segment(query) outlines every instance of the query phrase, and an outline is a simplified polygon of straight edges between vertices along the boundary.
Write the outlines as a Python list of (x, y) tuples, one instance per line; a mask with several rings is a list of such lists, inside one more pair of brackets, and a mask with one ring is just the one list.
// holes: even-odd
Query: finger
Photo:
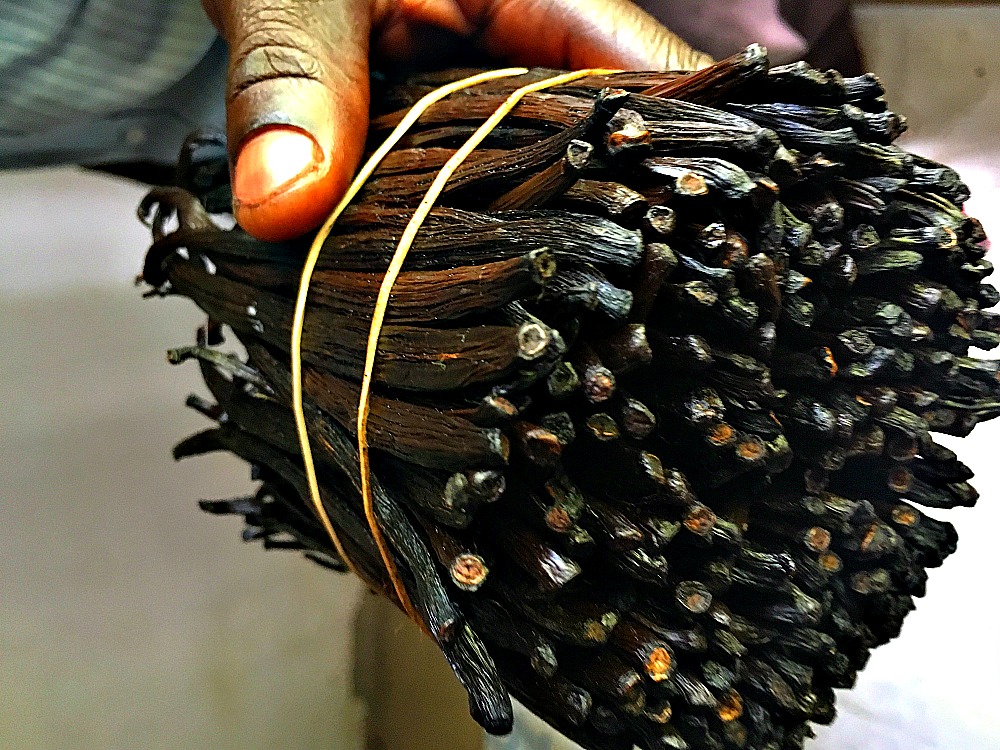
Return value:
[[(484, 29), (483, 42), (489, 51), (527, 65), (543, 65), (568, 68), (609, 67), (628, 69), (697, 69), (711, 63), (710, 57), (697, 51), (643, 10), (627, 0), (515, 0), (488, 2), (474, 0), (487, 15), (481, 22)], [(530, 34), (525, 32), (532, 29), (544, 29), (544, 33)]]
[(368, 41), (370, 29), (370, 3), (366, 0), (220, 0), (215, 14), (231, 51), (227, 94), (227, 131), (233, 165), (234, 214), (243, 229), (264, 240), (283, 240), (299, 235), (320, 224), (340, 198), (362, 154), (368, 119)]
[(413, 53), (410, 43), (414, 24), (444, 25), (458, 33), (463, 26), (477, 29), (480, 43), (493, 57), (521, 65), (537, 65), (562, 68), (609, 67), (627, 69), (697, 69), (712, 63), (711, 58), (693, 48), (647, 13), (627, 0), (397, 0), (394, 12), (383, 19), (379, 29), (378, 52), (392, 60)]

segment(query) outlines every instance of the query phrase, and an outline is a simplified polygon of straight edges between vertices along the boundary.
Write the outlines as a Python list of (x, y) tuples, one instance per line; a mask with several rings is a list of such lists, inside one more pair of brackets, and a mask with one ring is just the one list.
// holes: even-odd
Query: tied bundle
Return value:
[[(196, 345), (171, 351), (171, 361), (196, 360), (213, 399), (188, 399), (216, 424), (176, 446), (177, 458), (227, 450), (249, 461), (260, 489), (253, 496), (201, 503), (207, 512), (245, 517), (244, 537), (361, 576), (371, 588), (405, 607), (439, 646), (469, 695), (472, 714), (490, 733), (511, 730), (511, 695), (587, 749), (801, 748), (812, 723), (834, 719), (834, 688), (851, 687), (873, 648), (895, 637), (934, 567), (956, 548), (955, 529), (921, 511), (974, 505), (971, 471), (931, 433), (962, 435), (1000, 412), (998, 362), (968, 355), (1000, 344), (1000, 324), (981, 225), (960, 210), (968, 192), (954, 170), (892, 146), (906, 122), (887, 109), (876, 77), (845, 78), (801, 64), (771, 68), (760, 46), (699, 72), (597, 74), (526, 96), (454, 174), (417, 237), (390, 298), (378, 347), (368, 427), (372, 508), (408, 603), (396, 591), (363, 508), (356, 423), (367, 336), (381, 280), (412, 212), (446, 161), (515, 88), (554, 74), (541, 70), (468, 88), (435, 104), (391, 151), (326, 238), (311, 282), (302, 341), (303, 411), (315, 457), (321, 500), (340, 542), (337, 550), (311, 505), (291, 406), (290, 331), (307, 243), (266, 244), (221, 221), (230, 201), (225, 158), (209, 137), (193, 138), (181, 156), (177, 187), (154, 190), (141, 206), (155, 233), (143, 275), (153, 294), (186, 295), (209, 315)], [(370, 142), (377, 145), (419, 98), (459, 73), (377, 83)], [(237, 335), (246, 356), (221, 350), (223, 326)]]

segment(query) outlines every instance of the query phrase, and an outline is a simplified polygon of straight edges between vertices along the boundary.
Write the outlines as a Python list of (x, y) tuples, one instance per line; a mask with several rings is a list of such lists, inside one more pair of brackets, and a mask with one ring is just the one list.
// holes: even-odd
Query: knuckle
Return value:
[(325, 78), (326, 68), (322, 60), (313, 52), (309, 50), (311, 34), (279, 15), (261, 14), (246, 24), (244, 32), (231, 48), (231, 96), (236, 96), (243, 90), (259, 82), (282, 78), (299, 78), (322, 82)]

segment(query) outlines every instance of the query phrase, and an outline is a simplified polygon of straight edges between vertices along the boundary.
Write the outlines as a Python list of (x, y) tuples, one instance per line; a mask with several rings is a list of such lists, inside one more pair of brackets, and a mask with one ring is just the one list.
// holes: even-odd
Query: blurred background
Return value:
[[(0, 570), (0, 749), (215, 750), (262, 748), (277, 750), (483, 750), (484, 739), (467, 714), (465, 699), (432, 644), (388, 605), (367, 594), (355, 581), (326, 572), (292, 554), (268, 553), (240, 541), (238, 522), (203, 516), (195, 500), (238, 495), (252, 487), (245, 466), (220, 456), (173, 464), (171, 446), (204, 422), (182, 406), (187, 393), (200, 390), (196, 368), (167, 366), (164, 350), (190, 342), (201, 317), (189, 302), (141, 299), (133, 283), (149, 238), (133, 214), (144, 190), (134, 184), (67, 169), (0, 174)], [(1000, 749), (1000, 608), (993, 557), (1000, 520), (1000, 463), (993, 456), (1000, 424), (985, 424), (958, 449), (977, 474), (981, 507), (947, 514), (962, 536), (959, 552), (931, 576), (928, 597), (908, 620), (900, 639), (877, 651), (855, 690), (840, 695), (840, 718), (811, 745), (816, 750), (990, 750)], [(853, 13), (867, 68), (882, 76), (893, 109), (908, 116), (911, 128), (901, 145), (957, 167), (974, 192), (967, 208), (1000, 238), (1000, 58), (1000, 4), (924, 2), (858, 2)], [(525, 719), (514, 737), (485, 741), (492, 750), (546, 750), (572, 747)]]

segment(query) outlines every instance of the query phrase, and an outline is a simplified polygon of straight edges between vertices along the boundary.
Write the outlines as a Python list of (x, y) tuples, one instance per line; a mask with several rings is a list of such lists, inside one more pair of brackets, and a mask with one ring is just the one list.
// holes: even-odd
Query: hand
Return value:
[(321, 223), (344, 192), (361, 158), (368, 126), (370, 42), (377, 56), (397, 62), (428, 54), (426, 31), (435, 29), (473, 42), (487, 55), (505, 63), (566, 68), (683, 69), (701, 67), (710, 61), (627, 0), (202, 0), (207, 12), (230, 46), (230, 65), (227, 96), (228, 139), (234, 163), (233, 183), (235, 216), (243, 228), (263, 240), (282, 240), (302, 234)]

